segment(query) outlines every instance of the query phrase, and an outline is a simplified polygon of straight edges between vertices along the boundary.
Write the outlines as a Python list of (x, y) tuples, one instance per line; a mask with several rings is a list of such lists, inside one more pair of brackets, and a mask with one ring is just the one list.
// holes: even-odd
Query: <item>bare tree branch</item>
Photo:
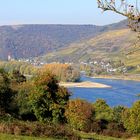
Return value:
[(102, 9), (104, 11), (112, 11), (119, 14), (124, 16), (128, 18), (129, 24), (129, 26), (133, 31), (140, 32), (140, 14), (138, 2), (139, 1), (139, 5), (140, 4), (140, 0), (135, 0), (133, 0), (133, 2), (131, 5), (130, 1), (128, 4), (127, 0), (97, 0), (98, 4), (98, 7)]

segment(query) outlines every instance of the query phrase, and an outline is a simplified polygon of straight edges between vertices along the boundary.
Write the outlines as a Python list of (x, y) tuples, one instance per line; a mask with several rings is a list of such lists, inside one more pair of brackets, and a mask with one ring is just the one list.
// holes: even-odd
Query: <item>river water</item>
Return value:
[(83, 81), (88, 81), (100, 83), (105, 84), (111, 86), (111, 88), (69, 88), (69, 90), (74, 94), (70, 97), (73, 98), (79, 98), (84, 99), (90, 102), (94, 102), (98, 99), (102, 99), (106, 100), (107, 104), (111, 106), (111, 107), (121, 105), (129, 107), (133, 106), (132, 105), (135, 101), (140, 99), (137, 95), (140, 94), (140, 82), (133, 81), (121, 80), (103, 79), (92, 78), (86, 77), (83, 76), (81, 79)]

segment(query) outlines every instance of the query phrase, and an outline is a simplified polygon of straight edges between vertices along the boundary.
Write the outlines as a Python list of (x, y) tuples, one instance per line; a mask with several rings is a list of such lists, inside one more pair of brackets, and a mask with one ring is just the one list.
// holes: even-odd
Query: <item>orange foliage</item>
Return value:
[(73, 82), (78, 81), (80, 77), (80, 73), (69, 64), (55, 63), (50, 63), (52, 64), (48, 64), (44, 66), (41, 70), (41, 72), (45, 72), (46, 71), (50, 72), (55, 75), (56, 75), (58, 80), (60, 81)]
[(67, 109), (65, 114), (69, 124), (70, 124), (72, 128), (76, 129), (81, 130), (85, 129), (87, 125), (91, 122), (92, 118), (93, 108), (91, 104), (85, 101), (78, 99), (74, 100), (71, 100), (69, 101)]

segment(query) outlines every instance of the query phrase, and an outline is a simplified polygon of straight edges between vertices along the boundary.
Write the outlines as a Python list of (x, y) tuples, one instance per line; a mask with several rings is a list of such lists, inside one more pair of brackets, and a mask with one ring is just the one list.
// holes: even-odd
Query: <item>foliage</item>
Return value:
[(4, 113), (9, 112), (10, 108), (10, 104), (12, 100), (13, 92), (11, 88), (10, 87), (10, 81), (8, 77), (8, 74), (2, 69), (0, 69), (0, 115), (2, 115)]
[(91, 128), (90, 132), (94, 132), (98, 134), (102, 133), (105, 128), (106, 130), (108, 123), (109, 122), (103, 119), (99, 120), (94, 120), (91, 124)]
[(125, 107), (121, 106), (117, 106), (113, 108), (113, 120), (118, 123), (121, 124), (122, 124), (122, 114), (125, 109)]
[(78, 130), (84, 130), (87, 126), (90, 122), (91, 123), (93, 111), (93, 108), (90, 103), (87, 102), (83, 100), (77, 99), (75, 100), (71, 100), (69, 101), (65, 115), (70, 126), (75, 129)]
[(19, 72), (18, 70), (14, 70), (11, 74), (10, 80), (11, 78), (14, 82), (19, 83), (26, 82), (26, 77)]
[(32, 107), (32, 109), (37, 119), (42, 122), (55, 122), (53, 123), (59, 122), (63, 122), (65, 119), (64, 115), (65, 109), (66, 106), (69, 99), (70, 94), (69, 93), (64, 87), (59, 87), (58, 82), (56, 78), (53, 74), (49, 73), (43, 73), (34, 78), (33, 84), (33, 88), (34, 87), (29, 96), (30, 103)]
[(102, 100), (103, 99), (98, 99), (93, 105), (93, 106), (95, 109), (95, 117), (98, 121), (99, 120), (103, 119), (109, 121), (113, 120), (113, 112), (111, 108), (107, 105), (106, 101)]
[(138, 101), (133, 104), (133, 105), (130, 109), (126, 109), (123, 113), (123, 116), (122, 117), (124, 125), (128, 131), (129, 130), (131, 132), (136, 133), (140, 133), (140, 101)]
[(76, 69), (71, 66), (73, 65), (67, 64), (56, 63), (53, 63), (45, 65), (42, 69), (42, 71), (48, 71), (52, 73), (57, 76), (57, 77), (59, 81), (72, 82), (76, 82), (80, 80), (80, 72)]
[(32, 121), (37, 119), (36, 118), (33, 112), (32, 107), (30, 103), (29, 96), (30, 93), (33, 88), (33, 84), (32, 81), (28, 81), (23, 83), (19, 85), (18, 86), (18, 91), (14, 99), (15, 99), (15, 107), (18, 113), (17, 112), (18, 118), (19, 118), (23, 120), (28, 120)]
[(76, 136), (76, 134), (70, 129), (66, 127), (68, 126), (62, 125), (57, 125), (59, 124), (55, 125), (43, 124), (36, 122), (25, 122), (15, 121), (11, 123), (0, 123), (0, 133), (4, 133), (18, 135), (30, 136), (39, 137), (51, 137), (57, 139), (57, 138), (64, 139), (62, 138), (66, 139), (70, 139), (79, 140), (78, 136)]
[[(70, 128), (86, 132), (93, 132), (99, 134), (112, 136), (117, 137), (128, 137), (131, 135), (125, 131), (127, 130), (133, 133), (140, 133), (140, 116), (139, 118), (140, 110), (140, 101), (138, 101), (129, 109), (122, 106), (118, 106), (111, 109), (103, 99), (99, 99), (94, 103), (92, 104), (80, 99), (69, 100), (70, 94), (66, 88), (59, 86), (57, 78), (52, 73), (46, 72), (42, 72), (37, 75), (30, 80), (26, 81), (22, 75), (17, 71), (9, 76), (4, 70), (0, 70), (0, 112), (0, 132), (5, 132), (6, 133), (24, 135), (43, 136), (47, 136), (51, 137), (52, 135), (56, 137), (58, 136), (63, 137), (74, 139), (79, 139), (75, 134)], [(19, 120), (25, 121), (21, 123)], [(13, 94), (13, 90), (16, 91)], [(68, 124), (68, 127), (65, 126)]]
[(37, 73), (38, 69), (34, 67), (34, 66), (30, 64), (25, 62), (11, 61), (10, 62), (4, 61), (0, 61), (0, 68), (3, 68), (6, 72), (11, 73), (18, 71), (22, 74), (31, 75), (33, 75)]

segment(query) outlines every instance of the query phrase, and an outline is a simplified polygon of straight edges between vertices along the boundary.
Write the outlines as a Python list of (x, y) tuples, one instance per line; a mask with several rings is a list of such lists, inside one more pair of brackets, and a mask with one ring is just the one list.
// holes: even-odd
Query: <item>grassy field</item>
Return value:
[(112, 137), (104, 136), (91, 133), (89, 133), (79, 132), (81, 133), (77, 132), (79, 136), (83, 138), (84, 139), (88, 139), (101, 140), (126, 140), (124, 139), (116, 138)]
[[(52, 138), (42, 138), (36, 137), (22, 136), (17, 136), (6, 134), (0, 134), (0, 140), (59, 140), (55, 138), (54, 139)], [(92, 134), (80, 133), (80, 136), (84, 139), (89, 139), (93, 138), (95, 140), (124, 140), (122, 139), (117, 138), (102, 136), (94, 134)]]
[[(138, 139), (134, 138), (130, 138), (126, 139), (117, 138), (105, 136), (103, 136), (91, 133), (92, 134), (87, 133), (89, 134), (81, 132), (75, 132), (81, 137), (83, 138), (81, 139), (89, 140), (87, 139), (100, 140), (139, 140), (139, 137)], [(18, 136), (7, 134), (0, 134), (0, 140), (65, 140), (63, 139), (49, 138), (44, 138), (36, 137), (22, 136)]]
[[(55, 138), (55, 139), (52, 138), (39, 138), (39, 137), (29, 137), (29, 136), (14, 136), (14, 135), (10, 135), (10, 134), (0, 134), (0, 140), (59, 140)], [(59, 139), (60, 140), (60, 139)]]

